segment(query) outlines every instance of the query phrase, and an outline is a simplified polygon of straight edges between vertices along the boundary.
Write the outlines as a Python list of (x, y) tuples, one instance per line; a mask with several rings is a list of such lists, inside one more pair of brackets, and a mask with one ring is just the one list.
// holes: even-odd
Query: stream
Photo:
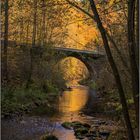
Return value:
[[(97, 103), (96, 91), (94, 90), (89, 90), (89, 88), (84, 86), (75, 86), (77, 87), (72, 87), (72, 89), (67, 91), (64, 91), (60, 96), (58, 101), (56, 105), (57, 109), (57, 110), (52, 111), (52, 113), (48, 114), (49, 113), (45, 113), (45, 107), (39, 107), (38, 111), (39, 110), (43, 110), (44, 111), (41, 115), (41, 111), (40, 113), (35, 113), (28, 115), (24, 116), (21, 118), (13, 120), (9, 120), (3, 119), (2, 122), (2, 140), (40, 140), (40, 137), (46, 133), (47, 132), (49, 132), (53, 134), (58, 137), (59, 140), (77, 140), (74, 134), (74, 132), (75, 131), (66, 129), (60, 125), (62, 124), (62, 123), (67, 121), (70, 122), (75, 121), (79, 121), (83, 123), (94, 124), (101, 121), (105, 121), (104, 118), (97, 117), (97, 116), (93, 114), (92, 116), (85, 113), (85, 110), (91, 110), (89, 109), (95, 110), (97, 109), (95, 103), (96, 101)], [(111, 124), (108, 125), (112, 125), (111, 121), (107, 122)]]

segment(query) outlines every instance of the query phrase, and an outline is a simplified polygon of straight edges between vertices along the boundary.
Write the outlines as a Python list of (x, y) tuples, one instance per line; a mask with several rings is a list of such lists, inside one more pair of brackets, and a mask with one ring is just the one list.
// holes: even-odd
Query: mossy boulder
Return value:
[(64, 128), (68, 129), (72, 129), (72, 123), (70, 122), (65, 122), (61, 124)]
[(71, 123), (73, 124), (72, 125), (73, 129), (81, 128), (83, 125), (81, 122), (75, 121)]
[(74, 130), (75, 131), (75, 135), (84, 135), (88, 133), (88, 129), (85, 127), (81, 127)]
[(92, 127), (88, 124), (86, 123), (85, 123), (84, 122), (83, 126), (89, 129)]
[(58, 140), (58, 138), (56, 136), (52, 135), (45, 135), (43, 136), (42, 136), (40, 140)]
[[(75, 133), (76, 138), (80, 139), (84, 139), (88, 133), (91, 127), (89, 124), (78, 122), (80, 121), (75, 121), (73, 122), (66, 122), (62, 123), (62, 126), (67, 129), (73, 129), (74, 131), (74, 135)], [(90, 136), (95, 136), (93, 134)]]
[(100, 136), (105, 137), (109, 137), (110, 133), (111, 132), (105, 131), (100, 131), (99, 134)]
[(73, 126), (76, 125), (82, 125), (82, 123), (78, 121), (74, 121), (72, 122)]
[(75, 121), (73, 122), (66, 122), (62, 123), (62, 126), (67, 129), (73, 129), (71, 128), (75, 129), (80, 128), (85, 126), (86, 127), (88, 125), (84, 124), (80, 123), (82, 122)]

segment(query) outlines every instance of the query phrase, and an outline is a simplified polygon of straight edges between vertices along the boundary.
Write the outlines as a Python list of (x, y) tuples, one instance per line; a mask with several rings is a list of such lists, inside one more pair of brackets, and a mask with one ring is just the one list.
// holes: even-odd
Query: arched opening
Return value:
[(63, 76), (66, 81), (66, 83), (68, 86), (77, 85), (79, 84), (79, 82), (88, 78), (90, 74), (90, 72), (86, 65), (80, 60), (74, 57), (67, 57), (59, 61), (58, 65), (61, 71), (63, 71)]

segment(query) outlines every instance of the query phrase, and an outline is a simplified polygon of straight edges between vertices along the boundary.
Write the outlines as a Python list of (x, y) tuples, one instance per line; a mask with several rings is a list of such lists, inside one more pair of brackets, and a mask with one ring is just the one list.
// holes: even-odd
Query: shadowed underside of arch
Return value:
[(96, 79), (97, 75), (98, 72), (96, 72), (96, 68), (95, 63), (96, 62), (100, 59), (103, 58), (103, 57), (99, 55), (100, 56), (96, 55), (90, 54), (89, 55), (85, 53), (85, 54), (77, 52), (64, 51), (60, 50), (62, 51), (58, 50), (60, 51), (56, 51), (57, 61), (61, 61), (61, 60), (66, 58), (69, 57), (73, 57), (79, 60), (84, 63), (87, 68), (89, 72), (89, 78), (91, 79), (95, 78), (93, 79)]
[(61, 56), (63, 55), (60, 56), (59, 54), (59, 59), (57, 56), (57, 62), (58, 62), (64, 59), (69, 58), (74, 58), (80, 61), (84, 64), (87, 69), (89, 74), (89, 78), (93, 77), (94, 73), (92, 66), (87, 62), (89, 61), (87, 61), (83, 58), (80, 56), (75, 55), (77, 56), (74, 55), (67, 55)]
[(93, 51), (80, 50), (68, 48), (51, 48), (50, 50), (46, 50), (42, 48), (42, 49), (38, 47), (34, 47), (32, 50), (34, 55), (35, 56), (39, 54), (41, 54), (41, 55), (46, 51), (48, 51), (48, 53), (52, 51), (53, 51), (53, 56), (54, 54), (56, 58), (55, 58), (57, 62), (58, 62), (63, 59), (69, 57), (73, 57), (79, 60), (84, 63), (88, 70), (89, 71), (90, 79), (96, 79), (97, 76), (98, 78), (98, 73), (101, 68), (102, 64), (103, 62), (104, 64), (104, 60), (106, 60), (104, 55)]
[(88, 63), (88, 59), (80, 55), (76, 55), (72, 54), (74, 55), (70, 54), (65, 57), (73, 57), (79, 60), (84, 63), (87, 68), (89, 72), (90, 77), (93, 77), (94, 73), (93, 67)]

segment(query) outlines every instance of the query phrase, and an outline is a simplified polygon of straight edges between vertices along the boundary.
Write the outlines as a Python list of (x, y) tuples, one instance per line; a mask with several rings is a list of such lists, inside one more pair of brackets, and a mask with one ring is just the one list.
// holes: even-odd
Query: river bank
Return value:
[[(54, 104), (54, 98), (57, 99), (55, 98), (57, 97), (53, 96), (51, 104), (50, 104), (52, 108), (48, 111), (50, 107), (49, 105), (44, 104), (36, 104), (34, 108), (30, 109), (31, 111), (28, 112), (28, 114), (26, 113), (22, 116), (13, 119), (5, 118), (2, 119), (2, 139), (5, 140), (11, 140), (11, 136), (13, 140), (39, 140), (43, 136), (52, 134), (56, 136), (60, 140), (65, 140), (88, 139), (92, 139), (90, 138), (99, 139), (104, 139), (99, 136), (95, 136), (95, 129), (98, 127), (100, 134), (106, 133), (111, 137), (119, 130), (123, 130), (119, 125), (118, 123), (113, 121), (102, 112), (101, 110), (99, 111), (98, 105), (100, 104), (99, 99), (97, 95), (95, 90), (89, 90), (89, 88), (85, 87), (80, 87), (76, 88), (75, 86), (75, 88), (69, 91), (64, 91), (59, 97)], [(68, 129), (64, 128), (62, 124), (67, 122), (71, 123), (73, 122), (77, 122), (81, 123), (80, 128), (78, 128), (80, 132), (79, 133), (84, 130), (82, 124), (88, 124), (89, 128), (88, 129), (88, 133), (85, 135), (80, 135), (76, 133), (75, 132), (76, 128)], [(89, 134), (89, 129), (91, 132), (91, 128), (93, 133)]]
[(22, 89), (18, 89), (11, 91), (2, 91), (1, 102), (2, 108), (1, 112), (2, 118), (6, 118), (10, 119), (20, 117), (31, 112), (32, 112), (32, 110), (39, 107), (40, 106), (46, 106), (48, 108), (48, 112), (52, 110), (53, 110), (53, 106), (51, 106), (52, 102), (53, 102), (57, 101), (53, 99), (57, 99), (59, 95), (59, 92), (54, 90), (53, 92), (46, 93), (39, 89), (33, 88), (35, 89), (28, 89), (20, 88)]

